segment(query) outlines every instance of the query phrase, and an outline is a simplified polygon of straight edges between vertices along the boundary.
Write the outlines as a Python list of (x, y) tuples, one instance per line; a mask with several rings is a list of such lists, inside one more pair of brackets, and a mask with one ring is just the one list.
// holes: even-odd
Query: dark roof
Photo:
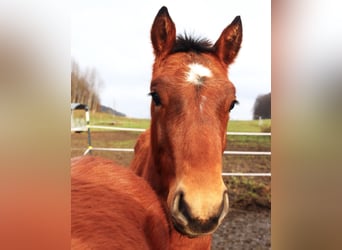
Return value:
[(89, 110), (88, 105), (79, 103), (71, 103), (71, 110), (76, 110), (83, 109), (87, 111)]

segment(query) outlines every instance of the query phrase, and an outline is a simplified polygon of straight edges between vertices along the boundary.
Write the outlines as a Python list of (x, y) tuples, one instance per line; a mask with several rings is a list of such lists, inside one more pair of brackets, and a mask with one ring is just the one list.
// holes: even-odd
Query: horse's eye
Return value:
[(160, 106), (161, 105), (161, 101), (159, 96), (157, 92), (152, 92), (148, 94), (152, 97), (152, 98), (156, 106)]
[(230, 111), (234, 108), (235, 104), (239, 104), (240, 103), (236, 100), (234, 100), (231, 104), (229, 110)]

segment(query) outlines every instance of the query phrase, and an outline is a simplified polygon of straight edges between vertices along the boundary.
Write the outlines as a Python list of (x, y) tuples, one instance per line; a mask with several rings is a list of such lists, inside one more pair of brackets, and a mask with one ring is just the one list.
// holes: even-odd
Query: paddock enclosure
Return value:
[[(229, 192), (231, 204), (234, 208), (240, 209), (264, 207), (266, 209), (270, 209), (271, 175), (271, 155), (256, 155), (249, 155), (248, 151), (257, 152), (270, 152), (271, 146), (271, 135), (260, 136), (243, 135), (228, 136), (226, 151), (234, 151), (247, 152), (242, 155), (225, 154), (223, 158), (223, 169), (222, 173), (226, 185), (230, 185)], [(128, 166), (133, 158), (133, 149), (137, 139), (141, 133), (140, 131), (132, 131), (127, 127), (128, 131), (113, 129), (102, 129), (94, 128), (90, 125), (91, 129), (92, 147), (97, 150), (89, 150), (88, 139), (87, 133), (71, 133), (71, 157), (83, 155), (85, 153), (110, 159), (124, 166)], [(118, 118), (112, 117), (114, 119), (102, 120), (101, 123), (110, 123)], [(133, 126), (140, 121), (137, 121), (130, 125)], [(106, 125), (105, 127), (113, 128), (113, 126)], [(253, 176), (247, 176), (250, 172)], [(259, 198), (254, 196), (259, 194)], [(260, 194), (256, 193), (260, 191)]]

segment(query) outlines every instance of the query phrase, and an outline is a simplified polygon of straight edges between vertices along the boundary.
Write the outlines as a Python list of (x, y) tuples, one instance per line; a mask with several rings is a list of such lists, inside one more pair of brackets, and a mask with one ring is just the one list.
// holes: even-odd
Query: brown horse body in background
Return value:
[(156, 16), (151, 31), (151, 37), (155, 58), (150, 89), (152, 98), (151, 109), (151, 129), (141, 135), (135, 147), (135, 156), (131, 165), (133, 171), (147, 180), (158, 195), (166, 209), (168, 218), (172, 223), (171, 244), (170, 249), (211, 249), (211, 235), (217, 228), (227, 213), (229, 207), (227, 190), (221, 176), (222, 168), (222, 155), (226, 145), (226, 130), (230, 111), (236, 102), (235, 88), (228, 78), (228, 66), (233, 62), (239, 51), (242, 39), (242, 26), (240, 17), (236, 17), (231, 24), (226, 27), (215, 44), (211, 44), (208, 40), (177, 36), (175, 26), (168, 12), (167, 8), (163, 7)]
[(85, 156), (87, 157), (72, 158), (71, 168), (71, 248), (80, 250), (91, 249), (116, 249), (125, 250), (142, 249), (146, 250), (151, 249), (158, 250), (165, 249), (169, 249), (169, 242), (170, 228), (163, 209), (158, 198), (148, 183), (128, 169), (116, 165), (112, 162), (98, 157)]

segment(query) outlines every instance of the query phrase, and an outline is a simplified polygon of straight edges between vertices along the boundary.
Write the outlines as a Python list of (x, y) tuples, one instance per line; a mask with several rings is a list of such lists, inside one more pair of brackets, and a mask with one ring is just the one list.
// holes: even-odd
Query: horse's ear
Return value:
[(214, 45), (215, 51), (220, 60), (224, 62), (227, 66), (233, 62), (237, 55), (239, 51), (242, 40), (242, 23), (240, 17), (241, 16), (236, 16), (232, 23), (226, 27), (223, 31), (221, 35)]
[(154, 53), (156, 57), (167, 55), (171, 50), (175, 42), (176, 38), (176, 29), (174, 24), (170, 16), (166, 7), (162, 7), (156, 16), (152, 26), (151, 33), (151, 39), (154, 50)]

